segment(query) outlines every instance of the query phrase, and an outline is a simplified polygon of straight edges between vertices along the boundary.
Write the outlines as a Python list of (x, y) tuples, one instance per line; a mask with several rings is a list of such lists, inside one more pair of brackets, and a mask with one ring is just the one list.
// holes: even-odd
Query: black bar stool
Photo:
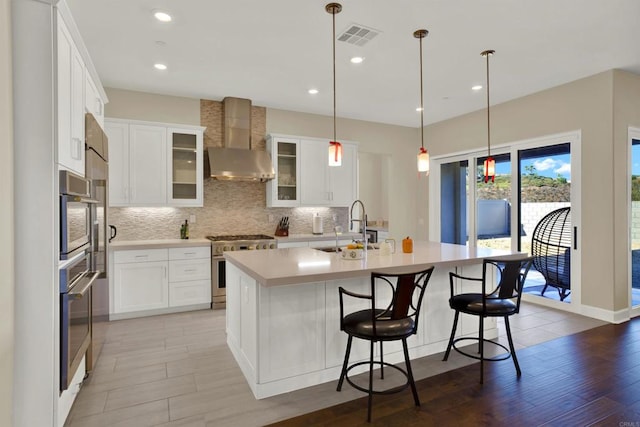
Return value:
[[(481, 278), (465, 277), (450, 272), (450, 285), (451, 297), (449, 301), (450, 306), (455, 312), (454, 321), (450, 337), (443, 361), (447, 360), (452, 348), (461, 354), (475, 359), (480, 360), (480, 383), (483, 384), (483, 375), (484, 361), (498, 361), (512, 358), (516, 369), (517, 375), (521, 376), (521, 372), (513, 344), (509, 321), (509, 317), (519, 312), (520, 304), (524, 282), (533, 261), (533, 257), (517, 258), (502, 258), (484, 259), (483, 264), (483, 273)], [(508, 338), (509, 348), (497, 342), (484, 338), (484, 317), (503, 317)], [(454, 339), (460, 312), (479, 317), (479, 337), (462, 337)], [(481, 293), (465, 293), (455, 294), (454, 289), (455, 279), (477, 282), (481, 283)], [(469, 340), (479, 342), (479, 356), (463, 351), (457, 347), (456, 343)], [(501, 354), (494, 357), (484, 357), (484, 343), (493, 344), (505, 350), (507, 354)], [(493, 269), (497, 274), (496, 286), (487, 282)]]
[[(343, 366), (337, 388), (340, 392), (344, 379), (355, 388), (368, 394), (368, 408), (367, 421), (371, 422), (372, 394), (388, 394), (401, 391), (410, 386), (413, 394), (415, 405), (420, 406), (419, 400), (411, 368), (406, 339), (417, 332), (419, 315), (423, 297), (434, 267), (422, 271), (400, 274), (385, 274), (372, 272), (371, 277), (371, 295), (356, 294), (339, 287), (340, 305), (340, 329), (348, 334), (348, 339)], [(379, 365), (381, 378), (384, 379), (384, 365), (400, 371), (407, 379), (405, 384), (385, 390), (373, 390), (373, 376), (374, 364)], [(406, 370), (383, 361), (383, 342), (402, 340)], [(370, 341), (370, 356), (368, 361), (359, 362), (349, 365), (349, 358), (353, 337)], [(347, 373), (356, 366), (369, 364), (369, 387), (364, 388), (351, 381)], [(345, 295), (351, 297), (371, 300), (370, 308), (344, 315), (343, 300)], [(391, 291), (391, 298), (381, 298), (376, 295), (382, 290), (378, 286), (387, 286)], [(380, 361), (374, 361), (374, 346), (375, 342), (380, 342)]]

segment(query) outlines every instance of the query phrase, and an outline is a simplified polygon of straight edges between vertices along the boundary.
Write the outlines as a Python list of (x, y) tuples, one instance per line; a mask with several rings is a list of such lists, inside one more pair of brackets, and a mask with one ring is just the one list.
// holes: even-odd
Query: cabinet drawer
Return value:
[(201, 247), (195, 247), (173, 248), (169, 248), (169, 260), (175, 260), (198, 259), (210, 258), (210, 254), (211, 246), (203, 246)]
[(209, 303), (211, 302), (211, 283), (208, 279), (201, 281), (179, 282), (169, 284), (169, 304), (171, 307), (194, 304)]
[(211, 263), (209, 259), (200, 259), (196, 260), (175, 260), (169, 261), (169, 282), (177, 282), (197, 280), (210, 280), (211, 276)]
[(145, 250), (130, 250), (114, 251), (114, 262), (118, 263), (149, 262), (154, 261), (166, 261), (168, 258), (168, 253), (167, 249), (149, 249)]

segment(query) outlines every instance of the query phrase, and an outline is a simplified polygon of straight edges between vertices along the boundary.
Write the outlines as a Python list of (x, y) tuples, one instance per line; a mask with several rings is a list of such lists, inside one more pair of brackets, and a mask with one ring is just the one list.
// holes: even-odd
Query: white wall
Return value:
[(14, 241), (13, 202), (13, 135), (12, 112), (12, 80), (10, 0), (0, 0), (0, 202), (0, 273), (0, 330), (0, 386), (0, 425), (5, 426), (12, 425), (13, 403), (12, 397), (14, 361), (13, 355), (14, 347), (14, 260), (13, 245)]
[(58, 365), (59, 357), (56, 345), (58, 334), (57, 322), (58, 310), (57, 247), (56, 224), (58, 219), (57, 184), (54, 155), (55, 151), (53, 117), (54, 119), (52, 38), (53, 8), (49, 3), (33, 0), (21, 0), (12, 2), (14, 129), (14, 209), (20, 214), (15, 216), (15, 253), (15, 347), (13, 400), (14, 426), (53, 426), (57, 416)]

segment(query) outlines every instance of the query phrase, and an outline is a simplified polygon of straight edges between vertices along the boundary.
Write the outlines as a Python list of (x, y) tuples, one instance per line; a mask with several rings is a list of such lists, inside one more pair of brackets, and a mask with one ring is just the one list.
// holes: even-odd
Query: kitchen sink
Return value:
[[(330, 246), (332, 247), (323, 247), (313, 248), (315, 249), (324, 252), (331, 253), (340, 252), (341, 250), (341, 248), (337, 248), (337, 251), (335, 246)], [(368, 245), (366, 249), (371, 250), (378, 249), (372, 245)]]

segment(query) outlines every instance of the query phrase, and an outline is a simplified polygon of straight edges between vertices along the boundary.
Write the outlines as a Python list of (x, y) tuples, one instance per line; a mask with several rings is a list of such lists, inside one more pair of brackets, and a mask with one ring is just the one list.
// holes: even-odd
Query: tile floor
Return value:
[[(85, 382), (67, 419), (65, 427), (114, 426), (178, 426), (182, 427), (227, 426), (257, 426), (285, 419), (363, 396), (348, 385), (339, 393), (335, 391), (335, 381), (261, 400), (256, 400), (226, 345), (224, 310), (204, 310), (192, 312), (117, 321), (108, 324), (105, 343), (94, 372)], [(562, 336), (575, 333), (604, 324), (600, 321), (531, 304), (523, 303), (520, 314), (512, 318), (511, 325), (516, 349), (527, 347)], [(412, 364), (416, 380), (475, 362), (454, 352), (446, 363), (441, 361), (442, 353), (415, 360)], [(503, 324), (499, 321), (500, 341), (506, 343)]]

